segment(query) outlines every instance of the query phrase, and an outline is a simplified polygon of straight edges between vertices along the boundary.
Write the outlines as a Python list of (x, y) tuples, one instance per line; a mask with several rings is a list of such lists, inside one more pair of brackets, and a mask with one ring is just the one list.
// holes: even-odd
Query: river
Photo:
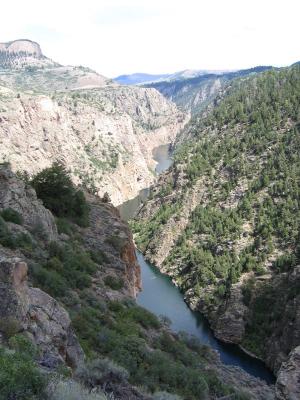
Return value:
[[(158, 316), (163, 315), (168, 317), (171, 322), (171, 327), (175, 332), (184, 331), (198, 338), (202, 344), (206, 344), (217, 350), (224, 364), (239, 366), (252, 375), (259, 377), (270, 383), (274, 383), (275, 378), (271, 371), (267, 368), (263, 362), (245, 353), (236, 345), (225, 344), (217, 340), (214, 336), (205, 317), (201, 313), (190, 310), (185, 302), (182, 294), (169, 278), (160, 273), (159, 270), (146, 261), (141, 253), (137, 251), (137, 257), (141, 267), (142, 277), (142, 284), (143, 290), (138, 296), (137, 303), (152, 312)], [(138, 209), (142, 203), (148, 196), (149, 190), (145, 189), (134, 199), (122, 204), (119, 208), (122, 217), (127, 220), (134, 217)], [(156, 169), (158, 174), (167, 169), (172, 163), (169, 153), (169, 145), (161, 146), (154, 150), (153, 154), (154, 158), (158, 163)]]

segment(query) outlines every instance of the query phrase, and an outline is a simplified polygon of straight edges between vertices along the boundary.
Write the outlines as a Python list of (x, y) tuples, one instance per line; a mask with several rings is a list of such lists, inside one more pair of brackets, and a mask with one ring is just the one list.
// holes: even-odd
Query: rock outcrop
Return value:
[(300, 397), (300, 345), (291, 352), (287, 361), (283, 363), (279, 371), (276, 384), (276, 400), (298, 400)]
[(82, 231), (86, 247), (91, 250), (96, 252), (100, 250), (102, 253), (109, 254), (109, 260), (106, 271), (109, 274), (121, 277), (124, 282), (123, 294), (129, 295), (134, 298), (141, 289), (141, 276), (140, 267), (137, 261), (134, 244), (131, 231), (129, 230), (128, 225), (121, 220), (118, 210), (109, 203), (104, 203), (95, 196), (88, 195), (88, 199), (90, 207), (90, 226)]
[(84, 359), (84, 354), (71, 326), (71, 321), (69, 316), (65, 309), (61, 307), (57, 301), (44, 292), (37, 288), (29, 287), (27, 281), (27, 264), (18, 259), (8, 259), (0, 261), (0, 293), (1, 297), (0, 316), (0, 331), (4, 334), (11, 324), (15, 324), (15, 332), (23, 332), (38, 346), (39, 352), (39, 363), (43, 366), (51, 369), (63, 363), (75, 369)]
[(29, 231), (38, 230), (48, 242), (58, 238), (57, 229), (54, 218), (50, 211), (43, 206), (42, 201), (38, 199), (35, 192), (32, 188), (27, 186), (24, 182), (17, 178), (11, 170), (9, 165), (3, 164), (0, 169), (0, 211), (5, 209), (10, 208), (18, 212), (23, 217), (23, 227)]
[(212, 326), (215, 336), (219, 339), (225, 342), (232, 343), (241, 343), (245, 332), (246, 318), (246, 314), (248, 309), (245, 305), (243, 301), (242, 284), (242, 280), (236, 284), (232, 285), (229, 297), (226, 301), (223, 306), (221, 306), (217, 316), (213, 321)]

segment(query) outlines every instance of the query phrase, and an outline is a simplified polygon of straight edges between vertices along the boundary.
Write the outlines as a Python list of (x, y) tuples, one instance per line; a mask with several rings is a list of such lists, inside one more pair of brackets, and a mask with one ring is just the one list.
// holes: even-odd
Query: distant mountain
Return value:
[(262, 72), (274, 68), (271, 66), (258, 66), (253, 68), (236, 71), (211, 71), (208, 73), (204, 71), (197, 71), (198, 75), (193, 76), (193, 71), (186, 70), (173, 75), (173, 78), (169, 77), (168, 79), (158, 81), (144, 84), (143, 87), (151, 87), (156, 89), (169, 99), (176, 103), (180, 107), (186, 111), (193, 113), (196, 113), (204, 109), (225, 87), (233, 79)]
[(113, 79), (118, 83), (124, 85), (133, 85), (157, 81), (162, 79), (166, 79), (171, 75), (169, 74), (155, 74), (139, 73), (135, 73), (133, 74), (125, 75), (121, 75)]
[(49, 92), (53, 91), (96, 88), (112, 84), (117, 85), (109, 79), (88, 68), (80, 66), (63, 66), (44, 55), (39, 44), (33, 41), (26, 39), (21, 39), (4, 43), (0, 43), (0, 82), (13, 89), (34, 91), (41, 92)]
[(163, 81), (169, 81), (186, 79), (193, 78), (203, 75), (208, 74), (214, 74), (219, 75), (231, 71), (217, 70), (195, 70), (188, 69), (180, 71), (174, 73), (166, 74), (157, 74), (137, 73), (125, 75), (121, 75), (113, 79), (120, 84), (127, 85), (133, 85), (151, 83)]

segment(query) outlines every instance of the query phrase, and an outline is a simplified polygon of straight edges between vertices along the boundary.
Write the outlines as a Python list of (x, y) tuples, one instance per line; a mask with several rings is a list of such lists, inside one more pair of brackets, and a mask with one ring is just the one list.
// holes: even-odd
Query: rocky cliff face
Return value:
[(31, 174), (47, 166), (58, 159), (71, 169), (75, 184), (84, 184), (100, 195), (109, 192), (115, 206), (136, 196), (140, 190), (150, 185), (155, 179), (154, 172), (155, 162), (152, 157), (152, 152), (155, 147), (172, 142), (189, 117), (179, 111), (176, 106), (154, 89), (120, 86), (92, 70), (82, 67), (61, 66), (55, 63), (43, 65), (52, 61), (44, 57), (38, 44), (27, 40), (22, 40), (0, 44), (0, 161), (10, 161), (14, 171), (25, 170)]
[(28, 269), (27, 264), (19, 259), (15, 258), (13, 259), (5, 259), (0, 262), (0, 289), (1, 295), (0, 324), (0, 330), (5, 332), (9, 325), (16, 324), (15, 333), (21, 332), (26, 334), (39, 349), (39, 364), (44, 367), (52, 369), (64, 363), (75, 370), (84, 360), (84, 353), (71, 326), (71, 321), (69, 315), (61, 305), (54, 299), (40, 289), (29, 287), (27, 281), (27, 275)]
[(288, 399), (291, 400), (295, 400), (299, 399), (300, 395), (300, 348), (298, 345), (290, 354), (288, 360), (283, 363), (279, 371), (276, 386), (276, 398), (279, 400), (284, 400)]
[(2, 166), (0, 169), (0, 209), (13, 209), (22, 215), (23, 221), (23, 227), (27, 230), (39, 229), (43, 231), (45, 240), (49, 241), (56, 240), (58, 237), (57, 229), (54, 218), (50, 211), (43, 206), (41, 200), (37, 199), (35, 191), (31, 187), (26, 187), (25, 183), (18, 179), (16, 177), (10, 169)]
[(136, 196), (140, 190), (150, 185), (155, 179), (153, 172), (155, 164), (152, 158), (153, 149), (162, 144), (172, 142), (186, 120), (185, 116), (153, 89), (114, 87), (61, 94), (51, 96), (23, 94), (19, 95), (15, 91), (2, 87), (0, 98), (0, 159), (10, 162), (14, 171), (25, 170), (32, 174), (51, 164), (54, 160), (60, 160), (71, 170), (75, 183), (93, 187), (100, 196), (108, 192), (116, 205)]
[[(89, 228), (78, 228), (82, 237), (86, 250), (104, 254), (107, 261), (105, 274), (98, 274), (100, 287), (106, 275), (113, 275), (124, 280), (124, 286), (121, 291), (123, 296), (130, 296), (135, 298), (141, 288), (140, 269), (135, 254), (135, 249), (131, 233), (126, 223), (121, 220), (118, 210), (111, 204), (101, 201), (99, 197), (90, 194), (86, 194), (89, 204)], [(37, 199), (35, 191), (21, 180), (17, 178), (8, 165), (2, 164), (0, 168), (0, 212), (7, 209), (16, 211), (22, 217), (22, 226), (7, 221), (8, 229), (16, 239), (19, 235), (27, 235), (39, 247), (43, 248), (52, 242), (64, 243), (68, 238), (58, 234), (56, 223), (52, 213), (44, 207), (41, 200)], [(28, 261), (34, 261), (35, 256), (21, 249), (13, 251), (0, 245), (0, 254), (4, 259), (15, 256)], [(38, 253), (38, 257), (47, 257), (46, 253)]]

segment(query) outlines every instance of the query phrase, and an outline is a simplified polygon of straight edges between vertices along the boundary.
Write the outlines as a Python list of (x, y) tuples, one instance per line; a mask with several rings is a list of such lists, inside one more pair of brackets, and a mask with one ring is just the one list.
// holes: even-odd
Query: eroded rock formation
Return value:
[(51, 369), (63, 363), (75, 369), (84, 360), (84, 354), (72, 328), (70, 317), (64, 308), (60, 306), (58, 302), (46, 293), (37, 288), (28, 287), (27, 276), (28, 268), (26, 263), (16, 258), (14, 259), (7, 259), (0, 262), (0, 294), (1, 298), (0, 317), (0, 331), (5, 334), (5, 330), (10, 328), (8, 326), (14, 324), (16, 332), (23, 332), (38, 346), (39, 352), (39, 363), (43, 366)]

